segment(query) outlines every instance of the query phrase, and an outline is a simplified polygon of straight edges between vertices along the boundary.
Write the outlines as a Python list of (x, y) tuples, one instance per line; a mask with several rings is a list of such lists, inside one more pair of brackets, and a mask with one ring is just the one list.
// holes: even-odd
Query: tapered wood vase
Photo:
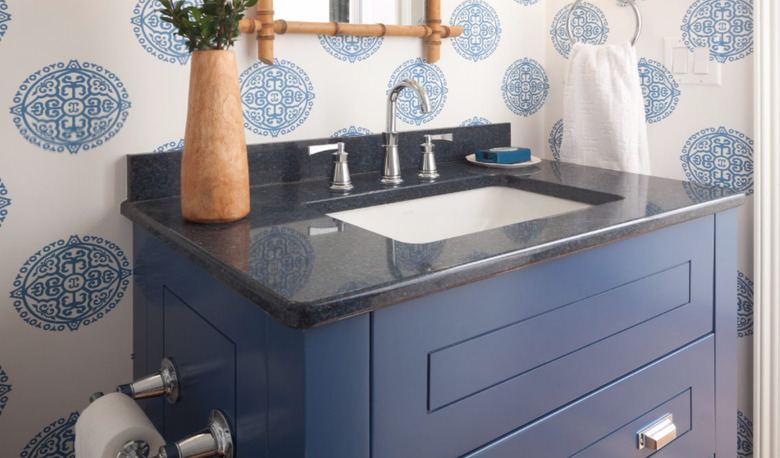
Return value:
[(208, 50), (192, 52), (187, 119), (181, 169), (181, 205), (183, 217), (189, 221), (201, 223), (220, 223), (234, 221), (245, 217), (250, 210), (248, 164), (235, 54), (231, 50)]

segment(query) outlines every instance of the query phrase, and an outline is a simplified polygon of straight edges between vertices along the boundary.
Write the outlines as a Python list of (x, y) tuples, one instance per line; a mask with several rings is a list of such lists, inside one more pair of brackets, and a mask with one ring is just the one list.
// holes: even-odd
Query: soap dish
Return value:
[(538, 157), (532, 155), (529, 161), (511, 164), (486, 163), (477, 161), (475, 154), (471, 154), (466, 156), (466, 160), (474, 165), (491, 168), (511, 169), (527, 167), (533, 165), (540, 163), (542, 159)]

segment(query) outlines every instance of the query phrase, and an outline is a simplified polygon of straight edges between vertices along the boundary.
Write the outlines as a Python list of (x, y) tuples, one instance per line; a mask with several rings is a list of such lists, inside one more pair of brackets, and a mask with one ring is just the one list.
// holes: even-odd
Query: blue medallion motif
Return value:
[(156, 148), (153, 152), (165, 152), (180, 151), (183, 149), (184, 139), (182, 138), (181, 140), (168, 142)]
[(49, 331), (77, 330), (81, 325), (88, 325), (100, 319), (117, 305), (125, 294), (131, 273), (129, 262), (124, 253), (117, 245), (99, 237), (73, 235), (66, 241), (61, 239), (46, 246), (27, 260), (12, 284), (15, 288), (10, 294), (15, 309), (26, 323), (37, 328)]
[(550, 87), (547, 75), (543, 67), (536, 60), (525, 58), (516, 61), (510, 66), (504, 76), (501, 88), (506, 105), (515, 114), (527, 117), (537, 112), (544, 104)]
[(394, 255), (395, 265), (400, 268), (409, 270), (413, 270), (422, 272), (430, 270), (434, 262), (441, 254), (445, 245), (446, 241), (437, 241), (430, 243), (418, 244), (399, 242), (394, 242)]
[(540, 0), (515, 0), (515, 2), (525, 6), (529, 6), (537, 3)]
[(285, 227), (275, 227), (255, 236), (250, 246), (248, 275), (287, 297), (293, 297), (297, 291), (307, 283), (312, 271), (315, 257), (312, 246), (305, 235), (293, 229)]
[(0, 416), (8, 401), (8, 395), (12, 390), (12, 385), (9, 384), (9, 378), (6, 373), (0, 365)]
[[(572, 37), (578, 42), (597, 45), (604, 44), (608, 38), (609, 30), (607, 19), (603, 11), (593, 4), (588, 2), (583, 2), (573, 13), (571, 24)], [(568, 59), (572, 44), (566, 29), (568, 14), (573, 3), (569, 3), (557, 12), (553, 20), (550, 34), (554, 48), (564, 57)]]
[(0, 0), (0, 41), (1, 41), (6, 32), (8, 27), (7, 23), (11, 21), (12, 17), (8, 12), (8, 5), (6, 4), (6, 0)]
[(467, 0), (455, 9), (450, 20), (451, 24), (455, 26), (464, 26), (464, 31), (460, 36), (450, 40), (457, 53), (468, 60), (476, 62), (488, 58), (498, 47), (501, 35), (500, 21), (496, 12), (489, 4), (482, 0)]
[(738, 131), (721, 127), (705, 129), (695, 134), (687, 140), (681, 156), (682, 166), (689, 180), (704, 184), (733, 189), (744, 192), (750, 196), (753, 192), (753, 140)]
[(654, 60), (649, 60), (642, 58), (639, 62), (639, 74), (645, 106), (646, 120), (650, 123), (660, 122), (670, 116), (674, 111), (678, 103), (681, 93), (678, 83), (671, 72), (662, 64)]
[(398, 83), (405, 79), (416, 81), (426, 90), (431, 106), (430, 112), (424, 115), (419, 108), (419, 100), (414, 91), (408, 90), (401, 91), (397, 100), (397, 112), (399, 117), (408, 124), (420, 125), (430, 121), (440, 114), (443, 109), (447, 99), (448, 88), (444, 74), (437, 65), (425, 63), (421, 58), (406, 61), (394, 70), (387, 87), (387, 94)]
[(331, 138), (347, 137), (367, 135), (371, 135), (371, 131), (367, 129), (362, 127), (357, 127), (352, 125), (347, 128), (340, 129), (332, 134)]
[(472, 118), (468, 119), (464, 121), (460, 124), (461, 127), (474, 126), (491, 124), (491, 121), (487, 119), (482, 117), (475, 116)]
[(753, 456), (753, 424), (751, 420), (740, 411), (738, 411), (737, 428), (737, 452), (739, 458), (747, 458)]
[[(186, 39), (176, 34), (176, 30), (172, 24), (162, 21), (159, 12), (159, 0), (139, 0), (134, 9), (132, 18), (133, 30), (140, 44), (146, 51), (164, 62), (186, 64), (191, 56), (186, 43)], [(184, 0), (185, 6), (193, 6), (197, 3), (193, 0)]]
[(8, 213), (8, 208), (11, 204), (11, 199), (7, 197), (8, 191), (5, 185), (2, 181), (0, 178), (0, 229)]
[(503, 230), (506, 236), (515, 243), (523, 245), (531, 242), (539, 236), (547, 226), (548, 221), (543, 219), (536, 219), (503, 227)]
[(381, 46), (383, 42), (383, 37), (366, 36), (366, 37), (342, 35), (330, 36), (332, 35), (318, 35), (320, 44), (326, 52), (341, 61), (353, 63), (365, 60), (372, 56)]
[(51, 65), (29, 76), (20, 87), (13, 100), (14, 105), (10, 111), (14, 116), (13, 120), (23, 137), (33, 144), (47, 150), (62, 152), (67, 149), (73, 155), (81, 149), (87, 150), (98, 147), (115, 136), (123, 126), (131, 106), (123, 83), (111, 72), (98, 65), (72, 60), (66, 64), (62, 62)]
[(289, 133), (302, 125), (307, 119), (314, 105), (315, 94), (309, 75), (294, 63), (276, 58), (274, 65), (255, 64), (243, 72), (239, 79), (242, 98), (245, 127), (256, 134), (275, 137)]
[(20, 454), (20, 458), (75, 458), (75, 432), (74, 428), (79, 415), (79, 412), (73, 412), (66, 418), (62, 418), (52, 423), (45, 428), (32, 439), (28, 443)]
[(745, 337), (753, 335), (753, 281), (741, 272), (738, 272), (738, 337)]
[(682, 184), (687, 196), (691, 199), (691, 202), (698, 203), (715, 199), (722, 196), (723, 194), (720, 188), (714, 187), (686, 181), (682, 183)]
[(560, 161), (560, 151), (562, 143), (563, 137), (563, 119), (559, 119), (554, 125), (550, 133), (548, 142), (550, 147), (550, 150), (553, 156), (556, 161)]
[(681, 28), (683, 41), (691, 51), (698, 47), (706, 47), (710, 49), (710, 59), (722, 63), (730, 62), (742, 59), (753, 53), (753, 7), (752, 0), (696, 0), (686, 12)]
[(646, 216), (653, 216), (661, 213), (663, 210), (661, 207), (653, 202), (648, 202), (646, 205)]

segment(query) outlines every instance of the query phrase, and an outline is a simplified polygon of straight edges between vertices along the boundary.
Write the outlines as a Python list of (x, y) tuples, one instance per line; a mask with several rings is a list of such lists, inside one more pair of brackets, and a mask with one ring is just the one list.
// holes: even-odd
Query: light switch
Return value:
[(705, 47), (701, 47), (699, 48), (695, 48), (693, 55), (694, 55), (694, 65), (693, 72), (698, 75), (705, 75), (709, 74), (710, 56), (710, 49)]
[(672, 73), (680, 74), (684, 74), (688, 72), (688, 49), (684, 47), (674, 47), (672, 53), (673, 51), (673, 61), (671, 69)]
[(675, 78), (680, 84), (699, 85), (722, 85), (722, 65), (710, 60), (710, 49), (707, 47), (698, 47), (691, 51), (685, 44), (681, 38), (664, 38), (665, 60), (664, 65), (673, 73)]

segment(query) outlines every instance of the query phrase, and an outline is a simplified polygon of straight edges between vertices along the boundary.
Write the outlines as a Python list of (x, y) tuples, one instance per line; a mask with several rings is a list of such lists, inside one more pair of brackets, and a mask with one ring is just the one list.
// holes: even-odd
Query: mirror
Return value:
[(423, 25), (425, 21), (425, 0), (301, 0), (291, 1), (288, 0), (277, 2), (274, 13), (275, 18), (307, 22), (335, 22), (357, 24), (414, 25)]

